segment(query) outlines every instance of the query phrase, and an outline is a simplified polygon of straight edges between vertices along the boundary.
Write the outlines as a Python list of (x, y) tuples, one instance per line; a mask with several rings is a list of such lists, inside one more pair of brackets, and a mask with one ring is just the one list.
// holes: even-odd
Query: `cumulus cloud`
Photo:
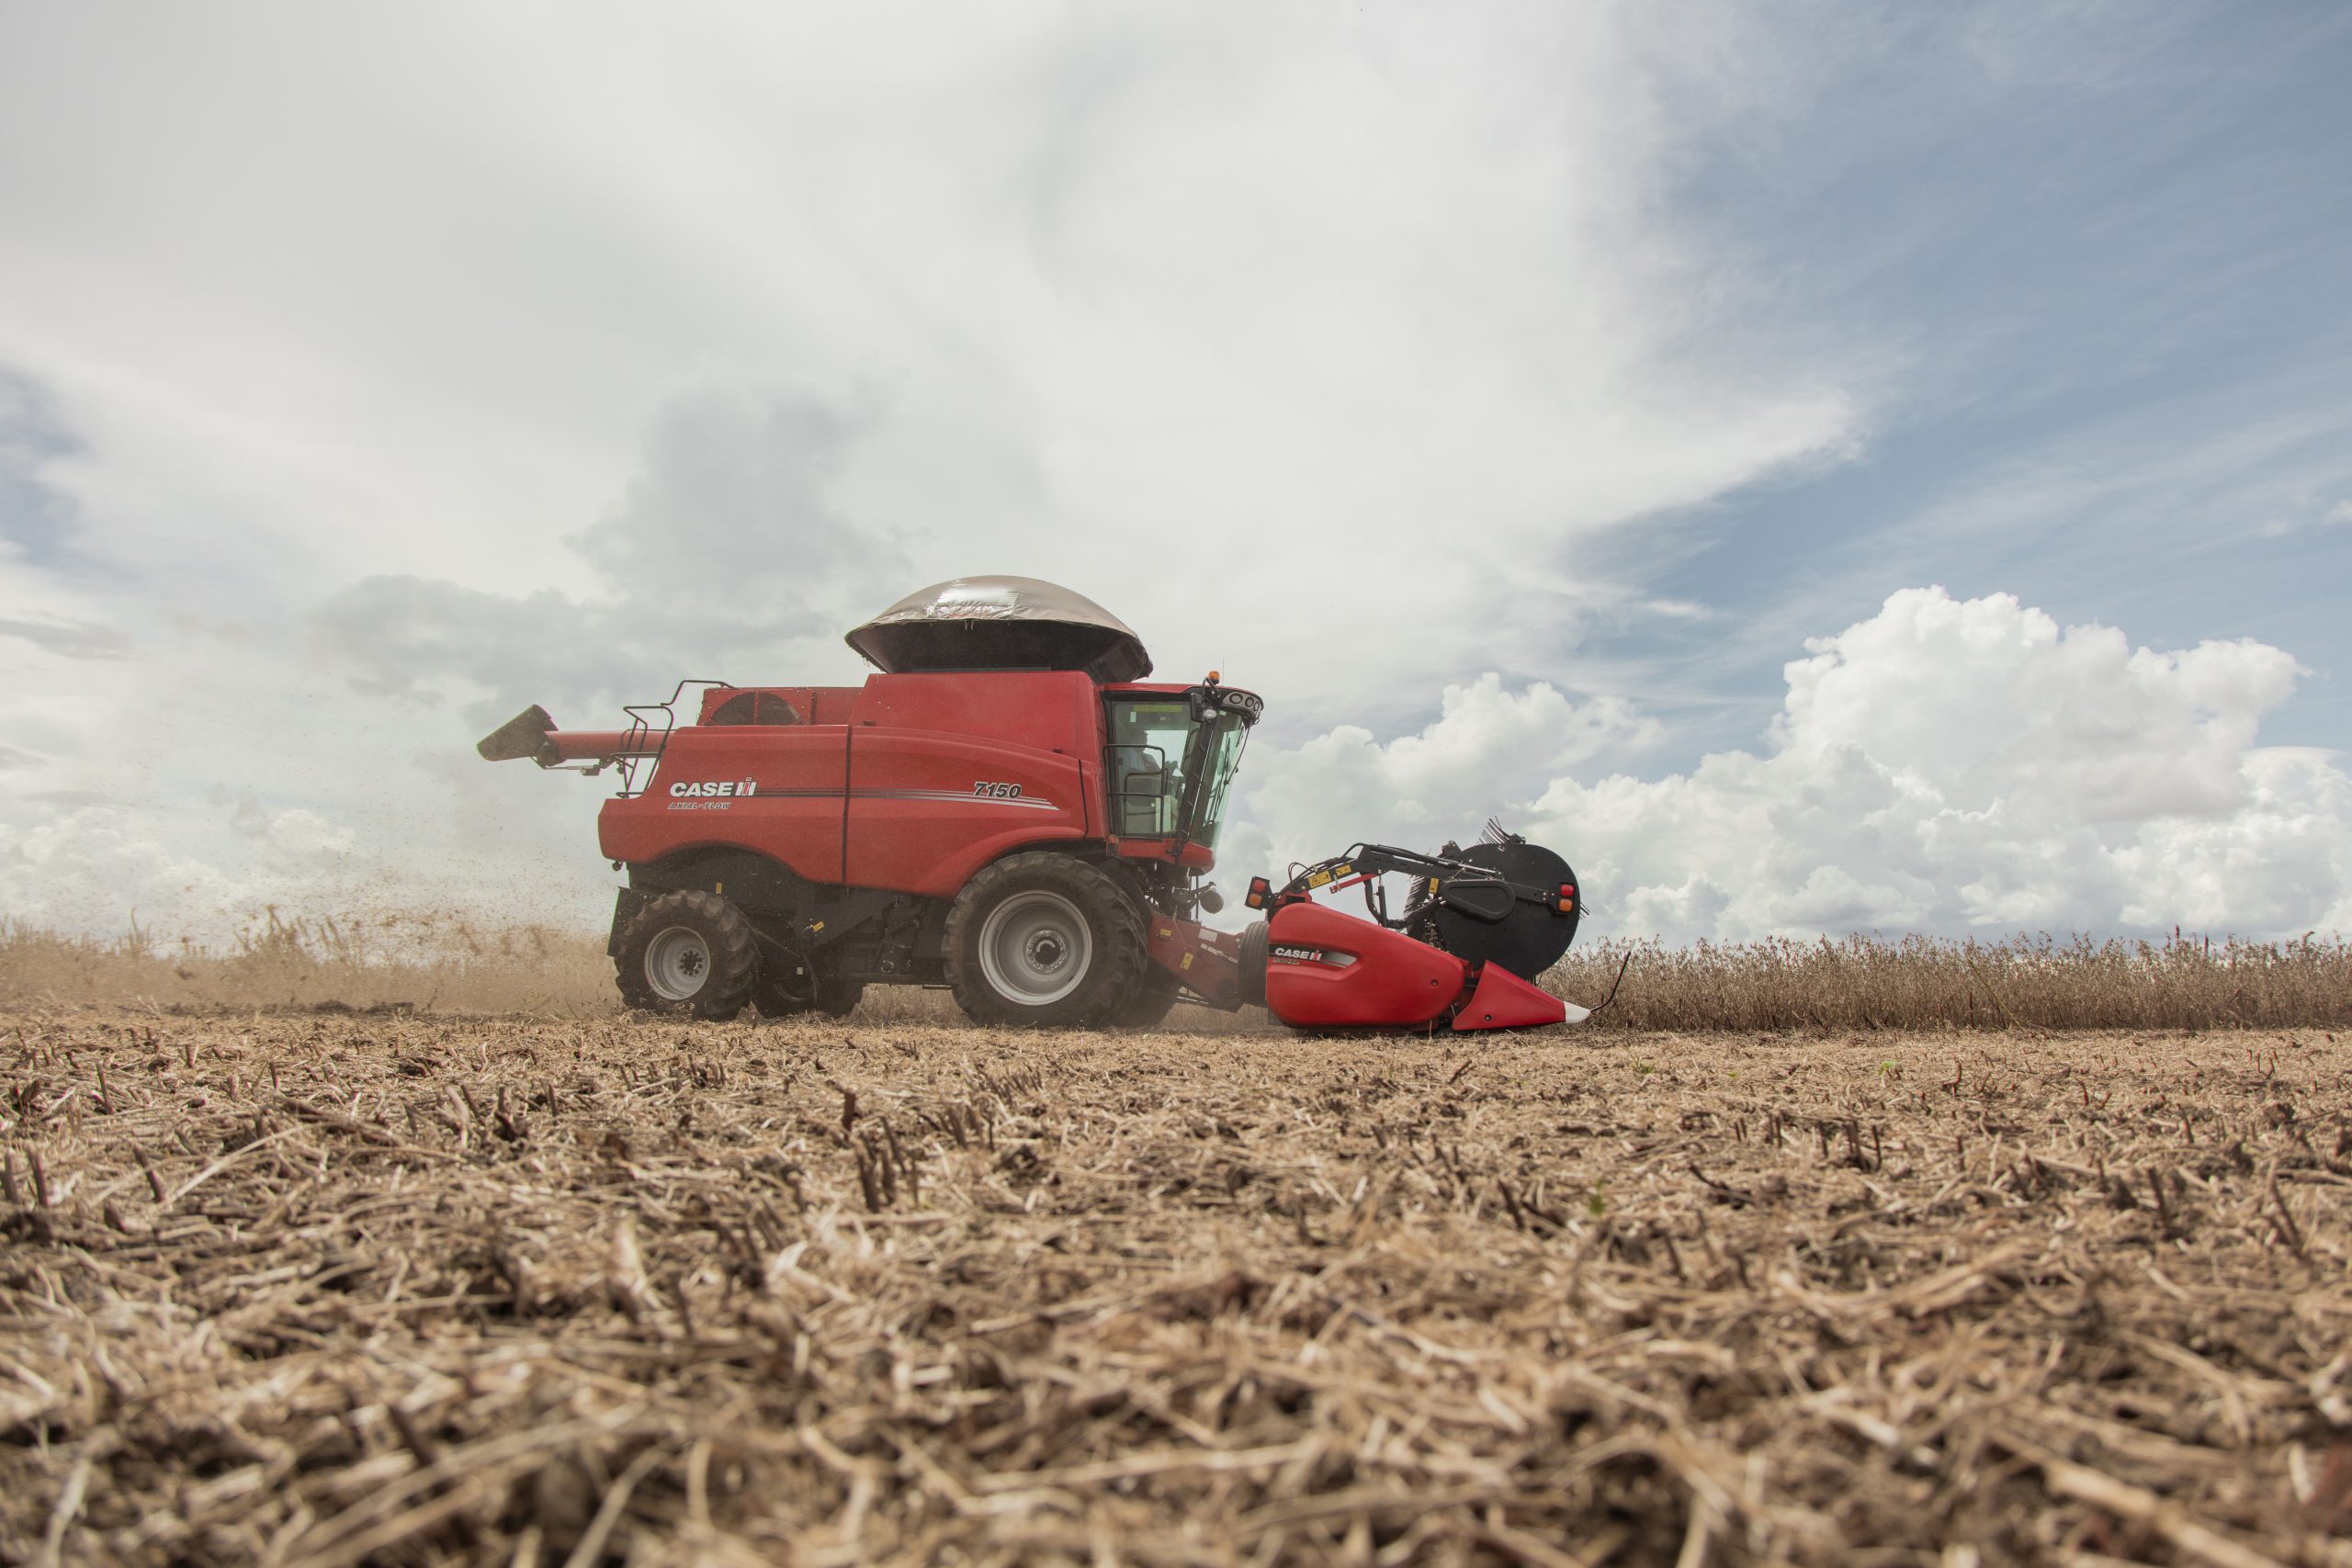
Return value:
[(2289, 697), (2301, 669), (2289, 654), (2256, 641), (2205, 642), (2177, 652), (2135, 649), (2111, 626), (2067, 626), (2005, 594), (1963, 601), (1932, 587), (1894, 593), (1872, 617), (1806, 645), (1807, 656), (1785, 666), (1786, 694), (1762, 750), (1713, 753), (1690, 772), (1654, 779), (1545, 773), (1555, 759), (1640, 722), (1623, 705), (1577, 705), (1541, 686), (1514, 696), (1491, 677), (1449, 693), (1444, 714), (1423, 732), (1385, 743), (1348, 727), (1251, 765), (1262, 783), (1246, 795), (1250, 826), (1238, 844), (1282, 860), (1335, 852), (1354, 838), (1387, 838), (1422, 846), (1473, 833), (1490, 812), (1570, 856), (1607, 932), (1679, 939), (1852, 931), (2162, 930), (2175, 926), (2267, 935), (2352, 927), (2352, 782), (2331, 753), (2256, 744), (2259, 719)]
[(1293, 749), (1254, 750), (1245, 768), (1247, 814), (1222, 858), (1235, 867), (1288, 863), (1338, 852), (1356, 839), (1436, 846), (1444, 838), (1474, 837), (1486, 812), (1516, 796), (1510, 794), (1605, 751), (1636, 750), (1656, 741), (1659, 728), (1620, 697), (1603, 695), (1578, 700), (1542, 682), (1512, 693), (1491, 672), (1443, 691), (1440, 716), (1421, 730), (1384, 741), (1362, 725), (1343, 725)]

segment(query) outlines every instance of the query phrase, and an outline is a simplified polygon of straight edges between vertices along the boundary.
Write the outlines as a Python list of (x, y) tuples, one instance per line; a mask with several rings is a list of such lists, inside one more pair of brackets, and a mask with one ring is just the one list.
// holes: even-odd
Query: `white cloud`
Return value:
[(1598, 696), (1579, 702), (1540, 682), (1514, 694), (1490, 671), (1468, 684), (1445, 687), (1441, 716), (1419, 732), (1384, 741), (1362, 726), (1344, 725), (1291, 750), (1257, 749), (1245, 759), (1245, 814), (1220, 856), (1231, 883), (1262, 869), (1336, 854), (1359, 840), (1434, 847), (1445, 838), (1474, 839), (1487, 812), (1518, 796), (1509, 793), (1604, 752), (1626, 753), (1656, 743), (1659, 728), (1617, 696)]
[(2301, 671), (2290, 655), (2255, 641), (2208, 642), (2174, 653), (2132, 648), (2114, 627), (2068, 627), (2004, 594), (1963, 602), (1927, 588), (1895, 592), (1871, 618), (1807, 644), (1808, 656), (1786, 666), (1787, 694), (1763, 751), (1712, 754), (1690, 773), (1657, 779), (1551, 773), (1555, 756), (1623, 735), (1639, 720), (1623, 705), (1577, 705), (1542, 686), (1514, 697), (1492, 677), (1449, 693), (1445, 714), (1424, 732), (1385, 743), (1347, 727), (1275, 756), (1253, 755), (1249, 823), (1234, 847), (1279, 860), (1317, 858), (1366, 837), (1423, 847), (1473, 833), (1489, 813), (1569, 856), (1599, 911), (1596, 931), (1687, 939), (1861, 930), (2210, 930), (2270, 935), (2352, 927), (2352, 781), (2327, 752), (2256, 745), (2259, 718), (2287, 698)]
[(2352, 525), (2352, 498), (2337, 502), (2324, 515), (2324, 521), (2332, 525)]

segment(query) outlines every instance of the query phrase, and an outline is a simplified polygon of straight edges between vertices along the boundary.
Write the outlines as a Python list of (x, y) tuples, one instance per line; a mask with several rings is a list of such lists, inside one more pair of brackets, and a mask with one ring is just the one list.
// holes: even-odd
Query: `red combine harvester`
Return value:
[[(859, 687), (756, 686), (684, 681), (667, 703), (630, 707), (626, 729), (564, 731), (535, 705), (480, 742), (480, 755), (594, 773), (616, 767), (623, 786), (600, 812), (600, 845), (629, 884), (618, 893), (609, 944), (623, 997), (636, 1007), (726, 1020), (749, 1004), (766, 1015), (850, 1011), (868, 984), (946, 985), (970, 1016), (989, 1024), (1148, 1026), (1184, 997), (1227, 1010), (1255, 1003), (1298, 1028), (1520, 1028), (1588, 1017), (1530, 983), (1569, 947), (1581, 910), (1574, 874), (1559, 856), (1490, 828), (1489, 841), (1432, 856), (1372, 844), (1298, 872), (1281, 888), (1256, 877), (1247, 901), (1268, 917), (1239, 935), (1208, 930), (1195, 918), (1223, 906), (1204, 884), (1259, 698), (1210, 676), (1194, 685), (1145, 682), (1151, 660), (1131, 629), (1083, 597), (1034, 579), (959, 578), (903, 599), (846, 638), (878, 671)], [(1358, 886), (1370, 919), (1341, 913), (1312, 897)], [(1413, 878), (1402, 912), (1391, 919), (1383, 876)], [(703, 686), (692, 722), (677, 722), (689, 686)]]

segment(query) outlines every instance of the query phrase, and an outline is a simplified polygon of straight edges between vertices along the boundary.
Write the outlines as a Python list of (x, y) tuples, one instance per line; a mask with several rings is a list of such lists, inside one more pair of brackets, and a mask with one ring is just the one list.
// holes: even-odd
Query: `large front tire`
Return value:
[(1102, 1022), (1137, 989), (1146, 962), (1143, 918), (1124, 888), (1102, 869), (1062, 853), (1035, 852), (1012, 855), (984, 869), (956, 896), (944, 930), (948, 980), (956, 1001), (975, 1021), (989, 1024), (1041, 1027), (1091, 1026)]
[(750, 998), (759, 972), (753, 928), (738, 908), (716, 894), (692, 890), (668, 893), (648, 902), (625, 926), (615, 957), (617, 987), (631, 1008), (714, 1021), (735, 1018)]

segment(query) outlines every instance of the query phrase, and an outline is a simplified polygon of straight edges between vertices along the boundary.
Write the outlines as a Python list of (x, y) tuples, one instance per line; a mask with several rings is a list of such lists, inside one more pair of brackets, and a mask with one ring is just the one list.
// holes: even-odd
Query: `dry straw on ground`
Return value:
[(2352, 949), (2340, 940), (2265, 942), (2177, 937), (2162, 942), (2094, 940), (2079, 935), (2062, 942), (2044, 935), (1984, 942), (1920, 937), (1779, 940), (1669, 948), (1656, 942), (1600, 942), (1580, 946), (1545, 977), (1552, 989), (1589, 1003), (1606, 996), (1622, 967), (1624, 978), (1615, 1003), (1595, 1022), (1620, 1030), (2109, 1029), (2290, 1028), (2352, 1024)]
[(951, 1562), (1495, 1563), (2352, 1562), (2351, 1047), (2319, 1032), (1838, 1037), (1553, 1034), (1468, 1040), (1313, 1041), (1283, 1034), (1012, 1037), (967, 1028), (452, 1021), (404, 1015), (163, 1018), (146, 1012), (20, 1014), (5, 1026), (6, 1180), (0, 1276), (0, 1555), (10, 1561), (167, 1563)]

